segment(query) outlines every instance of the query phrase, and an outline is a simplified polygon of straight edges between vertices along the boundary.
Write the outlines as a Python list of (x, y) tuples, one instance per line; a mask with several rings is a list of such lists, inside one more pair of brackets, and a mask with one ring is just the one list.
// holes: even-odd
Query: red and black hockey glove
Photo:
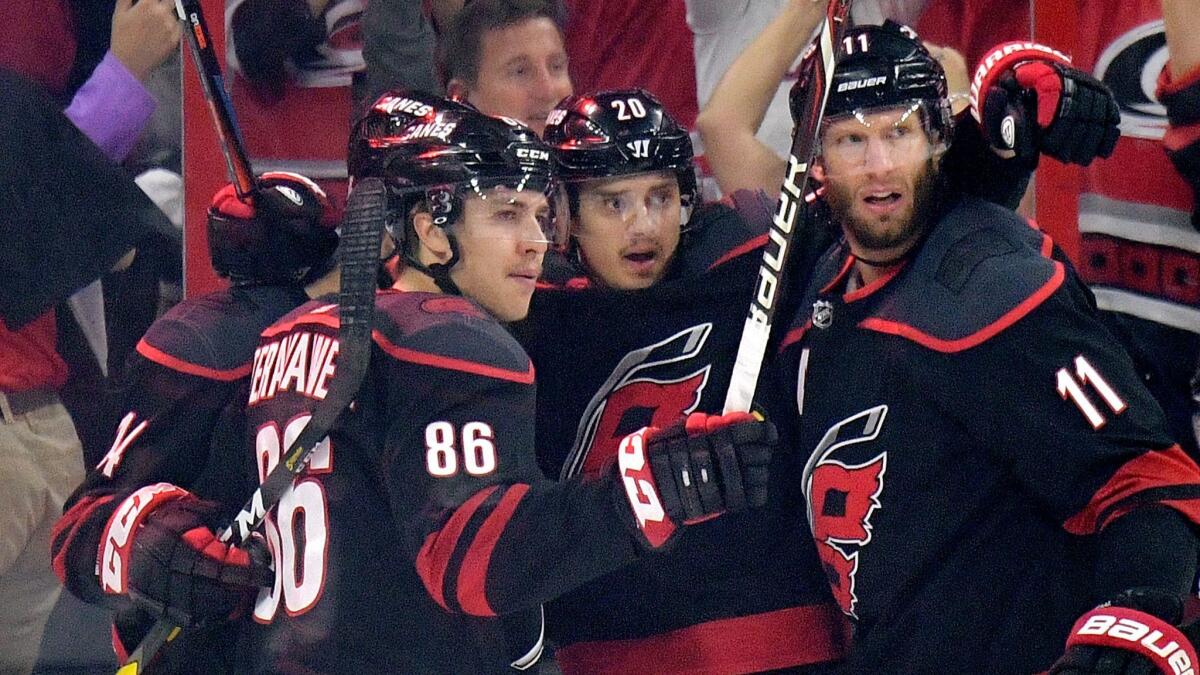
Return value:
[(705, 521), (727, 511), (736, 512), (764, 505), (767, 498), (768, 467), (777, 436), (774, 424), (761, 421), (746, 413), (732, 413), (720, 416), (695, 413), (663, 429), (647, 427), (624, 438), (618, 449), (616, 465), (640, 540), (651, 549), (660, 548), (670, 540), (680, 524), (687, 525)]
[(1064, 162), (1087, 165), (1095, 158), (1110, 156), (1119, 137), (1120, 112), (1114, 96), (1102, 83), (1082, 71), (1073, 68), (1067, 56), (1048, 47), (1030, 42), (1013, 42), (997, 46), (983, 58), (975, 73), (971, 87), (971, 110), (989, 144), (1004, 155), (1010, 152), (1021, 158), (1031, 159), (1041, 152)]
[(259, 177), (259, 188), (250, 201), (241, 201), (232, 185), (226, 185), (214, 195), (208, 213), (208, 242), (212, 265), (217, 272), (237, 283), (289, 283), (301, 280), (311, 269), (321, 267), (330, 261), (338, 243), (337, 214), (325, 193), (316, 183), (301, 175), (287, 172), (268, 172)]
[(274, 580), (265, 546), (253, 545), (239, 548), (219, 541), (212, 528), (219, 511), (217, 504), (199, 499), (181, 488), (165, 482), (141, 488), (123, 501), (110, 518), (101, 539), (99, 561), (101, 588), (109, 594), (128, 594), (137, 605), (159, 616), (164, 616), (181, 625), (190, 625), (208, 620), (232, 617), (247, 606), (260, 586), (270, 586)]
[(1065, 654), (1050, 668), (1049, 675), (1179, 675), (1196, 672), (1197, 660), (1195, 641), (1200, 635), (1200, 628), (1195, 624), (1185, 629), (1176, 628), (1183, 614), (1183, 598), (1159, 589), (1143, 588), (1124, 591), (1116, 598), (1087, 613), (1076, 622), (1067, 641)]

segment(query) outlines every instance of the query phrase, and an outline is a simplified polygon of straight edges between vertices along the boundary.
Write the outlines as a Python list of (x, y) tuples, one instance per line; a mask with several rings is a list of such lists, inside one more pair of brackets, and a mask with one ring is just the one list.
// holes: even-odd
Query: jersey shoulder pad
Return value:
[(254, 350), (263, 330), (306, 300), (303, 290), (293, 286), (263, 286), (247, 288), (226, 289), (183, 301), (153, 323), (136, 347), (139, 355), (166, 368), (209, 379), (231, 381), (248, 375)]
[(1036, 309), (1062, 285), (1067, 273), (1062, 263), (1052, 259), (1053, 241), (1011, 210), (968, 196), (943, 216), (906, 272), (902, 274), (872, 317), (863, 320), (862, 328), (900, 335), (940, 352), (959, 352), (987, 341)]
[(528, 356), (512, 335), (493, 317), (471, 300), (462, 297), (428, 293), (387, 291), (380, 294), (377, 303), (375, 342), (385, 354), (399, 361), (532, 385), (534, 379), (533, 366)]

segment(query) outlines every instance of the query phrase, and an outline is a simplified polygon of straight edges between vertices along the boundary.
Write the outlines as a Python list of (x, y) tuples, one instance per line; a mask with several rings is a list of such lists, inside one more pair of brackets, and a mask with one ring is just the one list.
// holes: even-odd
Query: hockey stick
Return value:
[[(280, 462), (265, 478), (230, 524), (219, 532), (219, 540), (239, 545), (246, 541), (292, 484), (294, 478), (303, 471), (314, 449), (327, 435), (342, 412), (347, 408), (358, 391), (369, 363), (379, 253), (386, 214), (387, 197), (384, 185), (380, 179), (366, 179), (356, 183), (348, 201), (339, 241), (338, 254), (341, 267), (338, 301), (340, 321), (338, 332), (339, 349), (335, 373), (327, 395), (313, 410), (310, 420), (283, 455)], [(162, 647), (179, 636), (183, 629), (164, 618), (158, 620), (117, 673), (121, 675), (144, 675), (150, 672)]]
[(796, 230), (797, 221), (804, 208), (804, 196), (816, 147), (830, 82), (836, 65), (836, 49), (846, 32), (851, 0), (829, 0), (826, 16), (816, 42), (810, 49), (819, 49), (819, 58), (809, 61), (816, 72), (810, 74), (811, 85), (806, 92), (804, 108), (807, 112), (795, 127), (784, 179), (777, 208), (772, 220), (751, 303), (740, 341), (724, 406), (724, 412), (750, 411), (762, 364), (768, 344), (782, 286), (786, 261), (792, 249), (801, 243), (805, 234)]
[(239, 199), (245, 202), (257, 189), (257, 183), (244, 147), (221, 69), (212, 45), (212, 41), (199, 0), (175, 0), (176, 13), (185, 26), (185, 37), (190, 49), (204, 95), (214, 122), (230, 178)]

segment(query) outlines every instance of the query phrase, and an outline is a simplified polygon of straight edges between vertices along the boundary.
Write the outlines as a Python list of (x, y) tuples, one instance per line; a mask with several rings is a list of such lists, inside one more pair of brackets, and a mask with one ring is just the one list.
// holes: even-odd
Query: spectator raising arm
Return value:
[(760, 189), (769, 193), (777, 190), (783, 176), (784, 165), (779, 154), (787, 148), (770, 148), (757, 139), (755, 135), (782, 79), (808, 43), (807, 37), (813, 33), (823, 16), (824, 4), (808, 0), (791, 0), (780, 13), (731, 65), (715, 89), (696, 121), (710, 167), (723, 193), (730, 194), (739, 189)]

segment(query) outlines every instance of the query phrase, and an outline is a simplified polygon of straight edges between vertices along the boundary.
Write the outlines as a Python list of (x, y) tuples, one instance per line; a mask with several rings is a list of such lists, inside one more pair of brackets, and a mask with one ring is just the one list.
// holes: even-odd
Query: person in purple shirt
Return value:
[[(48, 537), (65, 499), (83, 477), (82, 450), (74, 426), (56, 393), (66, 379), (66, 365), (55, 349), (55, 317), (51, 311), (15, 331), (0, 321), (0, 464), (6, 468), (0, 474), (0, 608), (0, 673), (26, 673), (34, 666), (44, 626), (62, 588), (51, 569)], [(113, 16), (111, 49), (65, 110), (67, 117), (114, 161), (120, 161), (130, 151), (156, 105), (139, 81), (177, 48), (180, 34), (172, 3), (166, 0), (118, 0)], [(44, 83), (52, 94), (60, 94), (74, 54), (69, 5), (66, 1), (6, 0), (0, 10), (0, 65)]]

